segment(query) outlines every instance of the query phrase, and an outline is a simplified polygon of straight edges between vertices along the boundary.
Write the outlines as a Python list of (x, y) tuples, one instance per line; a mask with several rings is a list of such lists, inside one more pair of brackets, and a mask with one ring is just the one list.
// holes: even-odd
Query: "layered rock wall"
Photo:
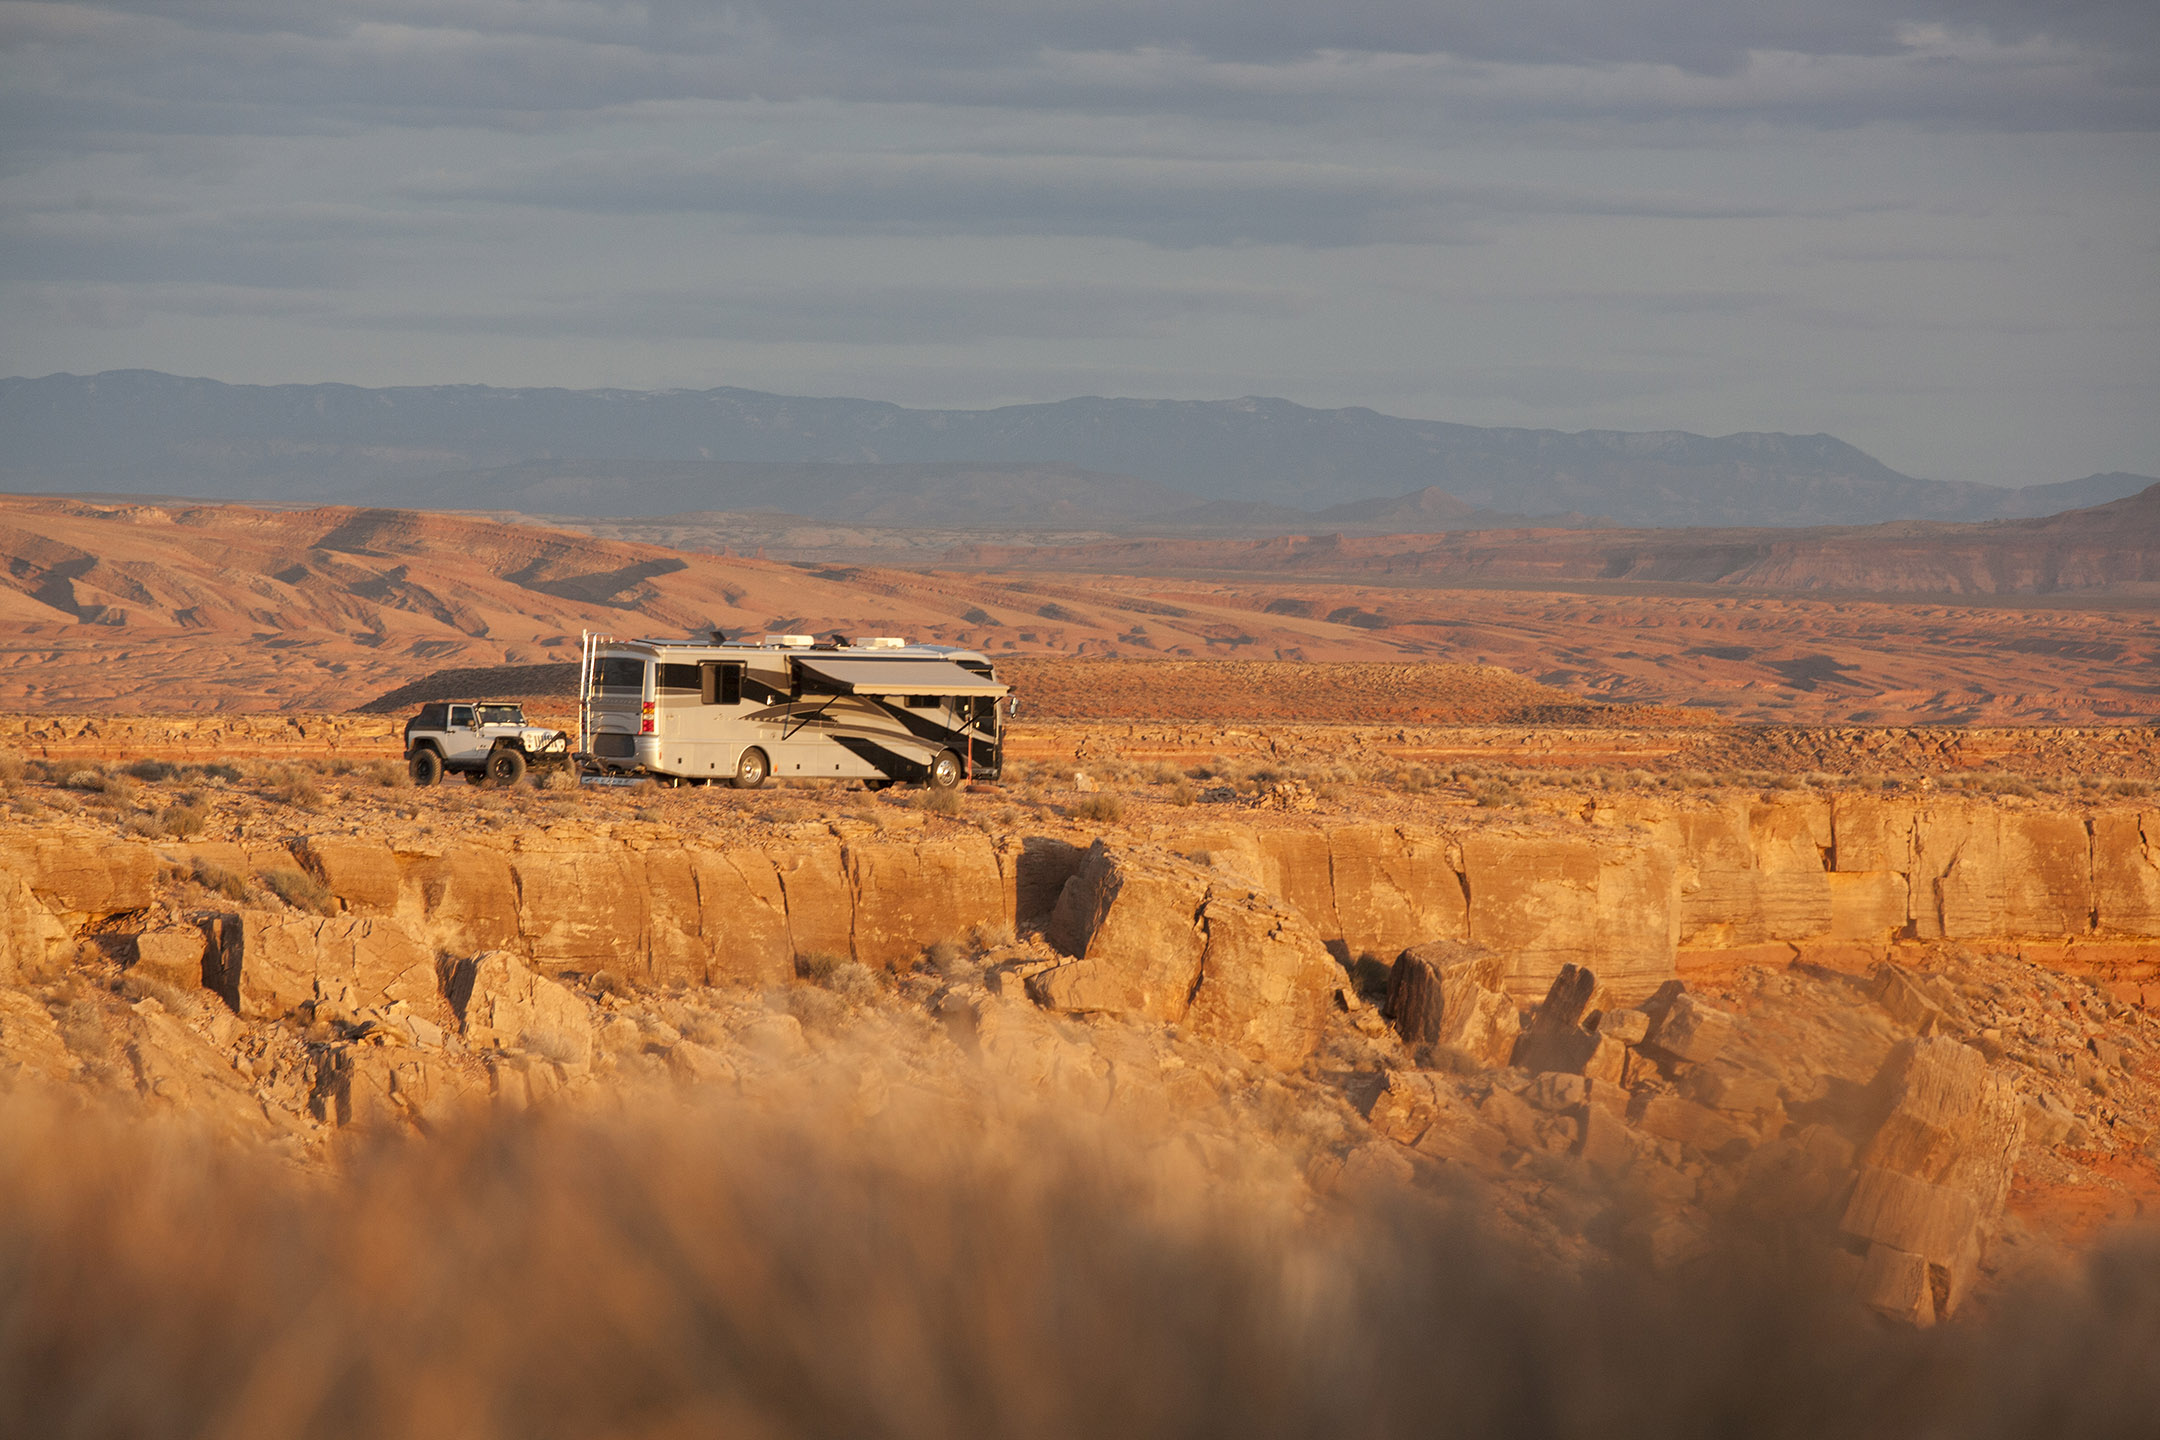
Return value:
[[(1560, 817), (1455, 812), (1434, 826), (1214, 823), (1144, 837), (1148, 845), (1276, 900), (1343, 963), (1437, 940), (1468, 942), (1503, 958), (1502, 985), (1518, 999), (1536, 998), (1565, 964), (1590, 965), (1621, 1000), (1638, 999), (1678, 972), (1728, 959), (1879, 962), (1908, 941), (1999, 943), (2044, 964), (2101, 972), (2151, 1002), (2160, 994), (2160, 808), (2047, 809), (1996, 802), (1845, 795), (1723, 798), (1674, 805), (1623, 798)], [(790, 975), (798, 957), (823, 955), (905, 967), (934, 942), (1049, 922), (1085, 853), (1081, 838), (857, 835), (710, 848), (647, 827), (555, 828), (445, 840), (314, 834), (263, 844), (158, 844), (47, 829), (0, 834), (0, 976), (35, 971), (86, 933), (129, 930), (128, 916), (153, 905), (160, 867), (208, 862), (241, 875), (301, 865), (323, 884), (336, 912), (320, 920), (236, 912), (210, 957), (235, 1005), (277, 1006), (316, 982), (304, 952), (360, 990), (396, 984), (423, 957), (504, 951), (543, 972), (613, 970), (646, 984), (769, 983)]]

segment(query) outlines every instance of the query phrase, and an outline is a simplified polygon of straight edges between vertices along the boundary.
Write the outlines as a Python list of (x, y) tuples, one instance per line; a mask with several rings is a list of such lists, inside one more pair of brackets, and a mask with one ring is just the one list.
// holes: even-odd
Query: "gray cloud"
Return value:
[(729, 6), (565, 0), (537, 6), (474, 0), (332, 4), (327, 0), (228, 0), (212, 3), (17, 6), (0, 25), (4, 117), (17, 145), (151, 129), (220, 133), (383, 123), (528, 125), (563, 116), (676, 100), (828, 98), (1132, 112), (1400, 118), (1406, 107), (1461, 120), (1524, 115), (1657, 119), (1758, 114), (1835, 125), (1881, 116), (2014, 128), (2150, 126), (2160, 122), (2160, 7), (2120, 0), (2039, 7), (1998, 0), (1822, 0), (1774, 6), (1734, 6), (1727, 0), (1565, 0), (1536, 6), (1485, 0), (1360, 0), (1323, 6), (1292, 0), (1106, 0), (1032, 8), (969, 0), (890, 4), (859, 0), (764, 0)]
[(539, 338), (598, 337), (719, 339), (800, 344), (912, 345), (951, 344), (1013, 338), (1088, 339), (1160, 336), (1197, 320), (1221, 317), (1279, 318), (1302, 309), (1303, 298), (1279, 292), (1231, 288), (1054, 283), (1018, 286), (824, 284), (817, 285), (720, 287), (713, 291), (642, 291), (569, 302), (527, 304), (508, 314), (479, 311), (400, 311), (342, 321), (359, 328), (418, 333), (482, 334)]
[(410, 186), (409, 195), (439, 201), (481, 200), (611, 213), (650, 214), (702, 212), (743, 217), (773, 228), (811, 232), (946, 234), (1053, 234), (1133, 237), (1168, 246), (1280, 243), (1333, 246), (1394, 242), (1459, 243), (1479, 237), (1481, 227), (1510, 217), (1567, 215), (1675, 219), (1758, 219), (1788, 213), (1780, 207), (1684, 195), (1455, 183), (1411, 169), (1338, 164), (1121, 155), (921, 153), (806, 154), (769, 146), (694, 157), (672, 152), (592, 154), (493, 175), (437, 176)]
[(1258, 392), (1485, 423), (1836, 431), (1910, 471), (2022, 481), (2159, 465), (2160, 297), (2150, 280), (2160, 217), (2160, 6), (2149, 0), (1532, 0), (1075, 0), (1055, 5), (963, 0), (98, 0), (0, 5), (0, 369), (36, 373), (143, 365), (239, 379), (789, 387), (963, 406), (1094, 391), (1202, 396)]

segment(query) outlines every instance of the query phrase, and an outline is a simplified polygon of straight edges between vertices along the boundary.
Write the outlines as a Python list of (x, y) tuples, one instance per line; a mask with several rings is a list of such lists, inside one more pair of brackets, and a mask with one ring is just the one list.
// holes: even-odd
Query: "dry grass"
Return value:
[(336, 897), (314, 877), (301, 870), (289, 868), (275, 868), (263, 872), (260, 877), (264, 885), (289, 905), (320, 914), (334, 914), (340, 909)]
[(1436, 1208), (1372, 1198), (1303, 1222), (1253, 1189), (1213, 1185), (1173, 1147), (1146, 1153), (1103, 1131), (1037, 1123), (990, 1138), (947, 1117), (897, 1115), (851, 1126), (800, 1113), (656, 1110), (606, 1123), (508, 1117), (360, 1151), (330, 1185), (182, 1131), (42, 1111), (18, 1101), (0, 1115), (0, 1433), (43, 1436), (412, 1437), (996, 1437), (1382, 1437), (1448, 1434), (1625, 1440), (1633, 1435), (2103, 1437), (2145, 1433), (2160, 1398), (2160, 1246), (2124, 1242), (2055, 1287), (2011, 1295), (1976, 1319), (1922, 1333), (1886, 1331), (1761, 1250), (1739, 1246), (1676, 1278), (1620, 1268), (1566, 1281)]

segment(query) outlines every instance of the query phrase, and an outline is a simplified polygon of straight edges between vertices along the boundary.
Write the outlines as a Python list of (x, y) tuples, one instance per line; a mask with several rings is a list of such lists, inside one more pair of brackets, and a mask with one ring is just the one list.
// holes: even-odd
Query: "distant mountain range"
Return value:
[(1258, 399), (1200, 402), (1087, 398), (982, 411), (913, 410), (870, 400), (785, 397), (738, 389), (654, 392), (441, 386), (370, 389), (339, 385), (236, 386), (145, 371), (0, 380), (0, 488), (33, 493), (90, 492), (624, 516), (769, 508), (813, 516), (894, 524), (1156, 525), (1252, 532), (1328, 528), (1468, 528), (1526, 517), (1597, 515), (1625, 525), (1807, 525), (2032, 517), (2113, 500), (2142, 490), (2153, 478), (2118, 473), (2012, 489), (1904, 476), (1831, 435), (1576, 432), (1474, 427)]
[[(1905, 595), (2110, 595), (2146, 601), (2160, 596), (2160, 482), (2134, 496), (2047, 517), (1973, 523), (1887, 522), (1871, 526), (1795, 528), (1488, 529), (1474, 536), (1401, 531), (1262, 539), (1195, 535), (1122, 538), (1051, 546), (978, 544), (956, 548), (946, 561), (961, 568), (1076, 573), (1300, 579), (1410, 588), (1513, 585), (1729, 588), (1788, 594)], [(2009, 649), (2039, 642), (2013, 636), (2002, 642)], [(2123, 647), (2105, 639), (2097, 643), (2116, 657)]]

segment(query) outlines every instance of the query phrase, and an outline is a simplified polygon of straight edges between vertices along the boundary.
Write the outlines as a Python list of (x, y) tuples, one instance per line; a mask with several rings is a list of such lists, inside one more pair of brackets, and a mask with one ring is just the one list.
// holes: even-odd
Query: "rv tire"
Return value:
[(762, 750), (752, 747), (744, 750), (739, 757), (732, 778), (734, 789), (758, 789), (765, 783), (770, 771), (769, 760)]
[(442, 759), (434, 750), (423, 748), (413, 752), (408, 759), (408, 774), (414, 786), (423, 788), (436, 784), (442, 776)]
[(933, 789), (948, 790), (958, 787), (963, 775), (961, 761), (952, 751), (940, 751), (929, 763), (926, 783)]
[(505, 746), (492, 751), (486, 763), (486, 777), (500, 787), (515, 787), (524, 777), (527, 767), (526, 758), (522, 751)]

